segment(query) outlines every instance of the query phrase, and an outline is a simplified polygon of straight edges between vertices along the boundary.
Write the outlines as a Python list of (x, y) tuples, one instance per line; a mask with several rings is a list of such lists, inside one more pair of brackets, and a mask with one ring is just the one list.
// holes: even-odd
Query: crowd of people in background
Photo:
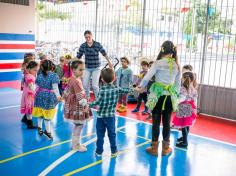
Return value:
[[(33, 53), (25, 53), (24, 60), (22, 66), (23, 77), (21, 83), (22, 96), (21, 105), (22, 120), (26, 125), (28, 129), (37, 129), (40, 136), (44, 135), (51, 140), (53, 139), (51, 121), (54, 117), (57, 110), (56, 107), (59, 102), (64, 103), (64, 118), (69, 122), (74, 124), (72, 135), (72, 149), (80, 152), (87, 152), (87, 148), (80, 141), (82, 129), (88, 120), (92, 118), (91, 107), (97, 109), (96, 133), (97, 131), (96, 155), (101, 156), (103, 152), (104, 135), (107, 129), (110, 143), (111, 154), (116, 155), (118, 151), (116, 143), (116, 138), (115, 115), (116, 111), (123, 113), (127, 112), (128, 108), (127, 106), (128, 94), (134, 92), (138, 93), (136, 108), (131, 113), (138, 113), (142, 105), (145, 107), (141, 114), (147, 116), (147, 119), (152, 119), (152, 137), (151, 146), (146, 149), (147, 153), (157, 156), (160, 139), (160, 128), (161, 120), (163, 125), (162, 136), (162, 155), (169, 155), (172, 151), (170, 144), (170, 131), (171, 125), (181, 130), (182, 136), (176, 140), (176, 147), (187, 148), (189, 128), (193, 125), (196, 120), (197, 87), (196, 76), (191, 65), (186, 65), (181, 69), (177, 53), (177, 49), (171, 41), (165, 41), (162, 45), (159, 53), (155, 61), (150, 61), (144, 57), (140, 63), (141, 69), (134, 82), (134, 76), (132, 71), (129, 67), (130, 61), (128, 57), (120, 57), (121, 67), (115, 70), (111, 61), (102, 45), (98, 42), (94, 41), (91, 31), (85, 31), (84, 36), (86, 41), (81, 45), (75, 58), (70, 55), (60, 56), (58, 65), (55, 64), (44, 55), (40, 57), (40, 62), (35, 61), (35, 57)], [(108, 62), (108, 68), (101, 69), (101, 62), (99, 56), (100, 52)], [(95, 95), (94, 99), (90, 97), (90, 81)], [(33, 124), (32, 117), (37, 118), (37, 125)], [(103, 85), (99, 88), (99, 80), (103, 81)], [(84, 61), (81, 60), (84, 54)], [(45, 128), (43, 131), (43, 121)]]

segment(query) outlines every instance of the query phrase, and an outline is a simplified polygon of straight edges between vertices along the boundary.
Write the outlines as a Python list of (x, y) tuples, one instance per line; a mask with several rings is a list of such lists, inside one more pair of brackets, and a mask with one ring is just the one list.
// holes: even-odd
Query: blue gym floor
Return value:
[[(119, 152), (118, 157), (111, 157), (110, 152), (108, 139), (106, 136), (103, 158), (96, 157), (94, 153), (95, 149), (96, 139), (95, 129), (96, 117), (88, 122), (83, 131), (82, 137), (82, 142), (87, 144), (88, 151), (84, 153), (74, 152), (70, 150), (71, 135), (72, 125), (63, 119), (63, 104), (58, 104), (58, 112), (52, 123), (54, 140), (50, 141), (44, 136), (40, 137), (35, 130), (27, 130), (25, 125), (20, 122), (21, 116), (19, 109), (19, 105), (21, 97), (21, 92), (17, 90), (4, 88), (6, 89), (0, 89), (0, 176), (55, 175), (73, 175), (88, 176), (97, 175), (110, 176), (114, 175), (121, 176), (134, 176), (138, 175), (143, 176), (153, 175), (182, 176), (236, 176), (236, 146), (221, 142), (193, 135), (189, 135), (189, 145), (188, 150), (179, 149), (174, 147), (174, 143), (178, 135), (178, 131), (171, 131), (171, 144), (173, 151), (171, 155), (162, 157), (160, 147), (159, 150), (160, 155), (156, 157), (150, 155), (145, 152), (145, 148), (150, 145), (151, 133), (151, 125), (141, 121), (137, 121), (122, 117), (117, 117), (117, 141)], [(96, 116), (96, 111), (93, 115)]]

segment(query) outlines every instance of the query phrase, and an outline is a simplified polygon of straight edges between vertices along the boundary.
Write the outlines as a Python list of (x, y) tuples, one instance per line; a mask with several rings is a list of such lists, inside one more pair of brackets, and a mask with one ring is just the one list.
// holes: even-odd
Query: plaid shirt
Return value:
[(90, 104), (90, 108), (91, 107), (98, 105), (99, 107), (97, 114), (98, 113), (99, 118), (114, 117), (115, 115), (116, 106), (119, 98), (120, 93), (121, 94), (126, 94), (130, 92), (132, 90), (129, 88), (119, 88), (116, 86), (112, 84), (106, 84), (104, 87), (103, 85), (99, 91), (98, 97), (95, 101)]
[(79, 58), (80, 59), (83, 55), (84, 53), (85, 57), (85, 62), (86, 68), (96, 68), (100, 67), (101, 63), (99, 57), (99, 53), (100, 51), (103, 56), (106, 56), (107, 54), (103, 47), (99, 42), (93, 41), (93, 43), (91, 47), (89, 46), (88, 45), (86, 42), (81, 45), (78, 52), (77, 53), (77, 58)]

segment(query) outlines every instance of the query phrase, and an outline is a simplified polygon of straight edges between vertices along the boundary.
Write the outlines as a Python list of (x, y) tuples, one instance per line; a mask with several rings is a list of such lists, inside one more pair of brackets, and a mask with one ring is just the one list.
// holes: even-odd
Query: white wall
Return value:
[(35, 5), (36, 1), (34, 0), (30, 0), (30, 5), (28, 6), (5, 3), (1, 3), (0, 1), (0, 33), (7, 33), (26, 34), (34, 34), (35, 32)]

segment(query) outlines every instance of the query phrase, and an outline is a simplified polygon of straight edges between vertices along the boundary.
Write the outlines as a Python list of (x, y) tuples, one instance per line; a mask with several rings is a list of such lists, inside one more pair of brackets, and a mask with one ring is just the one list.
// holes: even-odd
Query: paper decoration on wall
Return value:
[(211, 16), (215, 13), (215, 8), (209, 7), (208, 10), (208, 15)]
[(126, 12), (130, 6), (131, 5), (126, 5), (125, 8)]
[(183, 34), (183, 39), (188, 41), (192, 40), (193, 36), (192, 38), (192, 35), (188, 34)]
[(172, 37), (173, 33), (171, 32), (161, 31), (159, 34), (160, 37), (168, 37), (168, 38)]
[(187, 7), (183, 7), (182, 9), (181, 7), (181, 13), (184, 13), (189, 11), (191, 9)]

